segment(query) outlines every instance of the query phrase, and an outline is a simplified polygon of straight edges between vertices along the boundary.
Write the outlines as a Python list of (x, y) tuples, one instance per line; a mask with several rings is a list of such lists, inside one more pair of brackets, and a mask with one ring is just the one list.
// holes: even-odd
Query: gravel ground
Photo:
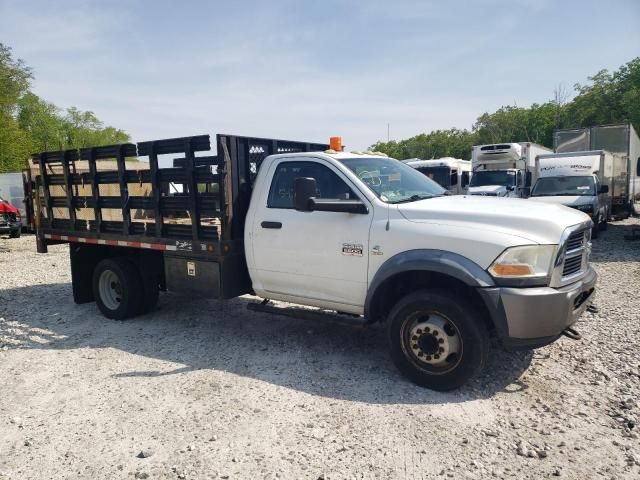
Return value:
[(124, 323), (101, 318), (94, 304), (72, 304), (67, 246), (52, 246), (48, 255), (36, 255), (33, 236), (0, 241), (0, 478), (179, 478), (385, 479), (472, 478), (640, 478), (640, 395), (640, 243), (622, 240), (637, 220), (616, 222), (594, 243), (593, 260), (600, 277), (596, 314), (586, 313), (577, 327), (585, 337), (580, 343), (566, 339), (534, 352), (506, 353), (494, 346), (486, 373), (461, 390), (444, 394), (421, 389), (404, 380), (390, 363), (383, 329), (360, 329), (301, 321), (246, 311), (249, 297), (223, 303), (162, 295), (158, 311)]

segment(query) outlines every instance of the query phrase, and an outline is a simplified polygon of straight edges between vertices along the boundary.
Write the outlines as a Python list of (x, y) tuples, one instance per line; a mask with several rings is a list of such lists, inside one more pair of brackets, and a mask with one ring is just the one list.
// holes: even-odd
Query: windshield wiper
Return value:
[(396, 204), (412, 202), (420, 200), (432, 198), (437, 196), (439, 195), (428, 194), (430, 195), (425, 195), (415, 194), (408, 198), (396, 201), (388, 202), (391, 204)]

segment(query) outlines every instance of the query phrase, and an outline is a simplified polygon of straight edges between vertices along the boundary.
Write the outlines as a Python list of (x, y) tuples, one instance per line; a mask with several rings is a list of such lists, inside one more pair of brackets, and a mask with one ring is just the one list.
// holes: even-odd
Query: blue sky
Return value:
[(461, 1), (221, 1), (28, 1), (0, 0), (0, 41), (8, 45), (35, 70), (34, 92), (55, 104), (91, 110), (107, 123), (130, 132), (134, 141), (206, 133), (231, 133), (325, 142), (330, 135), (341, 135), (349, 148), (363, 148), (386, 137), (388, 122), (393, 140), (440, 128), (470, 128), (477, 116), (506, 104), (527, 105), (548, 100), (560, 83), (570, 92), (574, 84), (603, 68), (614, 69), (640, 54), (640, 0), (576, 1), (519, 0)]

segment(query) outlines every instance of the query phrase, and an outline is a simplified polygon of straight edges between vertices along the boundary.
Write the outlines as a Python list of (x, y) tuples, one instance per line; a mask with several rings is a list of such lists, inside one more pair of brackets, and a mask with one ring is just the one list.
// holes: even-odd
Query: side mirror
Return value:
[(334, 199), (319, 199), (315, 198), (317, 190), (316, 180), (312, 178), (299, 177), (295, 179), (294, 190), (294, 204), (297, 211), (307, 212), (316, 211), (336, 212), (360, 214), (367, 214), (369, 210), (365, 204), (359, 199), (348, 200)]
[(512, 191), (516, 188), (512, 185), (510, 186), (508, 186), (506, 187), (508, 191)]
[(607, 185), (602, 185), (600, 188), (600, 192), (598, 193), (602, 193), (605, 194), (609, 192), (609, 186)]
[(294, 190), (294, 203), (296, 211), (312, 211), (312, 208), (310, 200), (315, 197), (317, 189), (316, 181), (314, 178), (304, 177), (299, 177), (295, 179)]

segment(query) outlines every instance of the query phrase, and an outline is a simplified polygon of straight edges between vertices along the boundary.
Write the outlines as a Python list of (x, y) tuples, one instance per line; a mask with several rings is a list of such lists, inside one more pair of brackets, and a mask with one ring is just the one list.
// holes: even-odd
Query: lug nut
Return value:
[(439, 354), (435, 354), (434, 357), (436, 360), (440, 359), (440, 355)]
[(444, 339), (443, 338), (439, 338), (438, 341), (439, 344), (443, 344), (444, 343)]
[(431, 361), (432, 359), (432, 358), (430, 355), (426, 357), (427, 362), (428, 361)]

